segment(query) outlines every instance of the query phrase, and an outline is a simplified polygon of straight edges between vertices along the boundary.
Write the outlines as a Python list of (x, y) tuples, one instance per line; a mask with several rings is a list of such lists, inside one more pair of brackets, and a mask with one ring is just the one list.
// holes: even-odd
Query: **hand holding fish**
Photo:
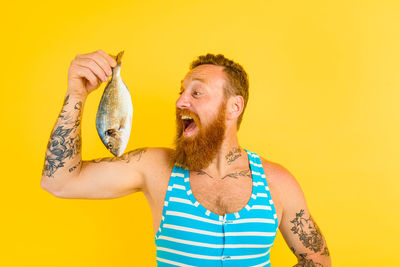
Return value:
[(91, 53), (83, 54), (78, 54), (72, 61), (69, 68), (68, 73), (68, 92), (73, 95), (77, 95), (83, 97), (87, 97), (87, 95), (96, 89), (100, 86), (102, 82), (108, 82), (108, 77), (112, 75), (112, 67), (115, 67), (117, 64), (116, 60), (111, 56), (105, 52), (101, 50), (96, 51)]

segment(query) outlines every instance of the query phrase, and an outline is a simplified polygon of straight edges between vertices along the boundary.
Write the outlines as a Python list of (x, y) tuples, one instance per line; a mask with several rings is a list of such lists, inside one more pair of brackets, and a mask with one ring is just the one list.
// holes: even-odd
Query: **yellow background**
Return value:
[[(67, 87), (67, 69), (77, 53), (87, 53), (100, 49), (113, 54), (125, 49), (122, 76), (131, 92), (134, 108), (133, 126), (127, 151), (144, 146), (172, 146), (175, 126), (174, 104), (178, 96), (179, 84), (193, 59), (208, 52), (221, 53), (243, 65), (250, 78), (250, 99), (239, 134), (242, 146), (288, 168), (301, 184), (311, 212), (326, 238), (334, 266), (399, 266), (398, 246), (400, 234), (399, 225), (399, 185), (400, 117), (398, 105), (400, 98), (400, 1), (316, 0), (312, 1), (83, 1), (8, 1), (2, 4), (1, 29), (1, 89), (0, 105), (2, 150), (1, 157), (1, 177), (0, 266), (155, 266), (155, 250), (151, 212), (143, 194), (139, 193), (112, 200), (80, 200), (58, 199), (41, 189), (40, 181), (47, 142), (62, 105)], [(83, 160), (111, 156), (102, 145), (95, 128), (95, 117), (104, 84), (88, 97), (83, 116)], [(272, 267), (293, 266), (296, 260), (279, 232), (271, 254)]]

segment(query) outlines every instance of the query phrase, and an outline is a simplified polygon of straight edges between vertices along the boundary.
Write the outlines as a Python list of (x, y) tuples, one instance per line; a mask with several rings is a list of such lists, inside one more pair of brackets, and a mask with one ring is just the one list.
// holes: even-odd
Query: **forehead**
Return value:
[(203, 65), (197, 66), (197, 67), (188, 72), (184, 78), (181, 82), (181, 84), (185, 87), (190, 83), (194, 81), (199, 81), (204, 83), (211, 87), (223, 87), (225, 83), (225, 74), (223, 71), (224, 67), (222, 66), (218, 66), (209, 64), (205, 64)]

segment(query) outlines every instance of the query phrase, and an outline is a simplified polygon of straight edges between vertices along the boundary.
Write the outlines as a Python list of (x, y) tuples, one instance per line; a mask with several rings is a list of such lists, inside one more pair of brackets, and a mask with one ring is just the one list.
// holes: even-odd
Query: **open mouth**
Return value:
[(183, 135), (187, 137), (190, 136), (192, 136), (198, 129), (198, 128), (193, 118), (189, 117), (191, 116), (182, 115), (181, 117), (183, 125)]

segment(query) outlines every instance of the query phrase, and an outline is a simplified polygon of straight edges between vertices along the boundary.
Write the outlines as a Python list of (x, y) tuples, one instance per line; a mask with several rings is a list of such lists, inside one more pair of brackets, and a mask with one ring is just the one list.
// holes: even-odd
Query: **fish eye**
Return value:
[(114, 147), (113, 146), (113, 144), (111, 143), (107, 143), (107, 147), (110, 148)]

